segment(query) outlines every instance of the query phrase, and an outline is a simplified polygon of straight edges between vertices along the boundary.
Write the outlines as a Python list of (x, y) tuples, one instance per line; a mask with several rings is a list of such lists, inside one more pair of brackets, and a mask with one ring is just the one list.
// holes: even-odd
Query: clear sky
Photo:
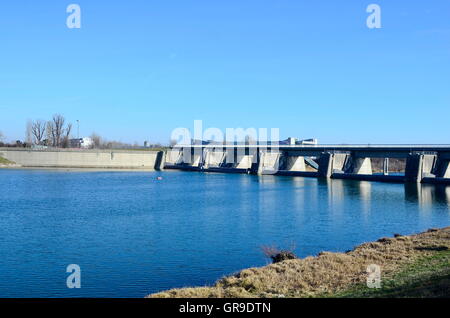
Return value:
[[(60, 113), (74, 123), (80, 120), (80, 136), (90, 135), (94, 131), (106, 138), (128, 142), (168, 142), (172, 130), (177, 127), (192, 128), (194, 119), (203, 120), (204, 127), (233, 128), (280, 128), (281, 137), (318, 138), (321, 143), (450, 143), (450, 0), (413, 1), (401, 0), (269, 0), (130, 0), (126, 1), (74, 0), (15, 0), (0, 2), (0, 129), (8, 140), (23, 139), (27, 119), (49, 119), (53, 113)], [(81, 6), (81, 29), (69, 29), (66, 25), (66, 6), (75, 2)], [(382, 29), (368, 29), (366, 8), (371, 2), (381, 6)]]

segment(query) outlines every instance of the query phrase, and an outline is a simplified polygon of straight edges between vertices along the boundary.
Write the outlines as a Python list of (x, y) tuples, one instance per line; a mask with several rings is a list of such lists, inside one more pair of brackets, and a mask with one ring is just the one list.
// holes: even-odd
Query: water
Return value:
[[(363, 182), (343, 180), (320, 180), (312, 178), (237, 175), (233, 174), (206, 174), (190, 172), (143, 172), (20, 170), (0, 170), (0, 297), (142, 297), (150, 293), (176, 287), (211, 284), (222, 276), (252, 266), (261, 266), (268, 263), (259, 249), (262, 245), (295, 246), (295, 252), (300, 256), (314, 255), (323, 250), (344, 251), (358, 244), (398, 233), (407, 234), (450, 225), (450, 187), (424, 186)], [(66, 268), (68, 264), (78, 264), (81, 268), (81, 289), (67, 289), (66, 284)], [(156, 176), (163, 176), (163, 180), (156, 180)]]

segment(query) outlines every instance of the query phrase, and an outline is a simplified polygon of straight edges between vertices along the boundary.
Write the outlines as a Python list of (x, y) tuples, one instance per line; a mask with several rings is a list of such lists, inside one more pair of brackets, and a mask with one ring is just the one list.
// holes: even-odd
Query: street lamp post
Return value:
[(78, 119), (76, 120), (77, 124), (77, 138), (79, 147), (80, 149), (81, 145), (79, 134), (79, 121)]

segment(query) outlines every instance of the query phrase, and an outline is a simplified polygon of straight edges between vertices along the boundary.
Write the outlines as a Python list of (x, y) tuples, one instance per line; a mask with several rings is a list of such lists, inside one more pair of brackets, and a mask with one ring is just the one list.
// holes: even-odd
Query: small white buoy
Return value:
[(155, 179), (160, 180), (164, 179), (160, 176), (159, 176)]

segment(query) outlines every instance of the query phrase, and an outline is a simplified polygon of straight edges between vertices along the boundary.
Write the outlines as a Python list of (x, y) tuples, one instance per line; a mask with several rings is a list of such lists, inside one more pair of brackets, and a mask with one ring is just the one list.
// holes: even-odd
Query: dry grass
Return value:
[(409, 236), (398, 236), (394, 238), (383, 238), (375, 242), (365, 243), (346, 253), (336, 253), (322, 252), (317, 257), (289, 260), (259, 268), (245, 269), (236, 275), (223, 278), (211, 287), (204, 287), (175, 289), (151, 295), (148, 297), (184, 297), (188, 298), (225, 297), (229, 298), (242, 297), (314, 297), (331, 295), (345, 291), (366, 282), (367, 274), (366, 269), (369, 264), (376, 264), (381, 266), (383, 278), (389, 278), (406, 266), (415, 262), (424, 257), (429, 257), (440, 251), (450, 249), (450, 227), (437, 230), (432, 229), (420, 234)]

